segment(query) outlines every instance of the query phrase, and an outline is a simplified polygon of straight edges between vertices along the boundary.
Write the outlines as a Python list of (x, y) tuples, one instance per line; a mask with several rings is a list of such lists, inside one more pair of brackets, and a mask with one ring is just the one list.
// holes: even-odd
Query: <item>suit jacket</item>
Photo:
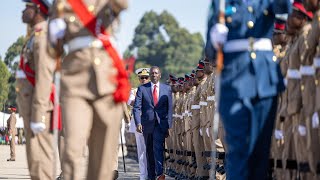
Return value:
[(154, 105), (151, 87), (151, 82), (140, 86), (137, 91), (136, 96), (133, 112), (136, 125), (141, 124), (143, 128), (144, 133), (149, 133), (153, 132), (156, 121), (159, 122), (160, 120), (160, 128), (165, 132), (172, 127), (172, 94), (171, 87), (167, 85), (160, 83), (159, 92), (158, 102), (156, 106)]

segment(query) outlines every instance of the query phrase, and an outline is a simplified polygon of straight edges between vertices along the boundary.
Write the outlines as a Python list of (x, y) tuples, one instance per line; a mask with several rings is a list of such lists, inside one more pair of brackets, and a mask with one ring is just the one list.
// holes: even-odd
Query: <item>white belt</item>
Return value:
[(178, 118), (183, 119), (183, 116), (181, 115), (177, 115)]
[[(250, 47), (251, 42), (251, 39), (238, 39), (227, 41), (224, 45), (224, 49), (223, 47), (224, 52), (228, 53), (246, 51), (251, 51), (249, 50), (258, 51), (272, 51), (272, 43), (270, 39), (266, 38), (261, 38), (257, 39), (253, 39), (252, 41), (254, 41), (252, 45), (252, 47)], [(251, 48), (253, 49), (250, 49)]]
[(182, 113), (182, 117), (186, 116), (186, 113)]
[(287, 78), (292, 79), (301, 79), (301, 75), (299, 71), (300, 70), (294, 69), (288, 69), (287, 72)]
[(178, 116), (175, 114), (173, 114), (174, 119), (176, 117)]
[(200, 105), (192, 105), (191, 108), (193, 110), (200, 109)]
[(26, 73), (25, 75), (24, 71), (20, 70), (17, 70), (15, 76), (16, 78), (25, 79), (26, 77)]
[(189, 112), (188, 115), (188, 117), (192, 117), (192, 112)]
[(90, 47), (99, 48), (103, 47), (103, 43), (98, 39), (91, 36), (81, 36), (83, 37), (79, 37), (75, 38), (68, 42), (68, 43), (69, 52), (71, 52), (81, 49)]
[(199, 105), (202, 106), (207, 106), (209, 104), (207, 102), (201, 101), (200, 101)]
[(315, 70), (313, 66), (300, 66), (300, 71), (301, 75), (311, 76), (315, 74)]
[(207, 101), (214, 101), (215, 100), (215, 96), (208, 96), (207, 99)]
[(320, 68), (320, 57), (316, 57), (315, 59), (314, 57), (314, 67), (319, 68)]

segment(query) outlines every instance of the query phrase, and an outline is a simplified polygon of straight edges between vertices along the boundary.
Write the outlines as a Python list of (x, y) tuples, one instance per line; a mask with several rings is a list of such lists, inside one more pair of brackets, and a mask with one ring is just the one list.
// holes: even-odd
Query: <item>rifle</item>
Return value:
[[(215, 83), (215, 98), (216, 96), (215, 103), (216, 110), (214, 114), (213, 132), (212, 152), (211, 156), (212, 162), (213, 174), (210, 174), (210, 179), (216, 179), (216, 175), (215, 177), (216, 171), (216, 147), (215, 140), (217, 139), (218, 133), (218, 129), (220, 117), (218, 110), (220, 98), (220, 92), (221, 74), (223, 67), (224, 56), (223, 53), (223, 47), (224, 46), (220, 45), (217, 49), (217, 54), (216, 58), (217, 62), (216, 72)], [(225, 24), (225, 0), (220, 0), (219, 9), (219, 13), (218, 22), (222, 24)]]

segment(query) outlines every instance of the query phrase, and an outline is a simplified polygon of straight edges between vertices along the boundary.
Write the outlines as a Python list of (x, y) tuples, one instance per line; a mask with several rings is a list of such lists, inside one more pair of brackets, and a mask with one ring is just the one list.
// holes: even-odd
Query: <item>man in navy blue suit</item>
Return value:
[(163, 173), (163, 169), (164, 155), (163, 156), (165, 139), (168, 135), (168, 129), (172, 127), (172, 94), (171, 87), (165, 84), (159, 82), (161, 76), (161, 72), (159, 67), (155, 66), (150, 69), (150, 74), (151, 82), (140, 86), (137, 91), (133, 110), (135, 122), (137, 127), (137, 131), (143, 134), (145, 141), (147, 154), (148, 174), (148, 178), (151, 180), (157, 179), (162, 180), (166, 179)]

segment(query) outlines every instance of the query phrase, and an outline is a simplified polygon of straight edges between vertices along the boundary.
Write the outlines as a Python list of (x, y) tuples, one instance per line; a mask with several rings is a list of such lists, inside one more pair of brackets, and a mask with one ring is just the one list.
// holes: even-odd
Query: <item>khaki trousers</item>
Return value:
[(30, 119), (24, 117), (24, 124), (26, 135), (26, 148), (27, 158), (30, 175), (32, 180), (50, 180), (54, 179), (53, 165), (54, 160), (53, 152), (54, 154), (53, 145), (53, 136), (49, 129), (50, 125), (49, 119), (51, 118), (51, 113), (47, 113), (46, 116), (47, 121), (45, 122), (47, 129), (46, 127), (45, 131), (34, 136), (30, 128)]
[(197, 128), (193, 129), (192, 132), (193, 145), (195, 152), (197, 166), (196, 175), (200, 177), (203, 176), (209, 176), (208, 171), (205, 171), (203, 168), (203, 167), (206, 163), (206, 159), (202, 156), (202, 153), (204, 149), (204, 145), (200, 135), (199, 128), (198, 126)]
[(11, 137), (10, 146), (10, 159), (15, 159), (15, 132), (12, 132), (11, 135), (12, 139)]
[(64, 180), (75, 180), (82, 179), (81, 174), (82, 174), (81, 163), (83, 156), (83, 148), (88, 141), (89, 151), (89, 158), (87, 176), (87, 180), (112, 180), (114, 175), (112, 172), (118, 168), (118, 145), (122, 114), (122, 108), (120, 104), (115, 104), (112, 95), (106, 95), (106, 96), (98, 98), (94, 100), (89, 100), (79, 97), (72, 97), (66, 96), (62, 98), (62, 110), (64, 129), (64, 135), (65, 144), (63, 168)]

